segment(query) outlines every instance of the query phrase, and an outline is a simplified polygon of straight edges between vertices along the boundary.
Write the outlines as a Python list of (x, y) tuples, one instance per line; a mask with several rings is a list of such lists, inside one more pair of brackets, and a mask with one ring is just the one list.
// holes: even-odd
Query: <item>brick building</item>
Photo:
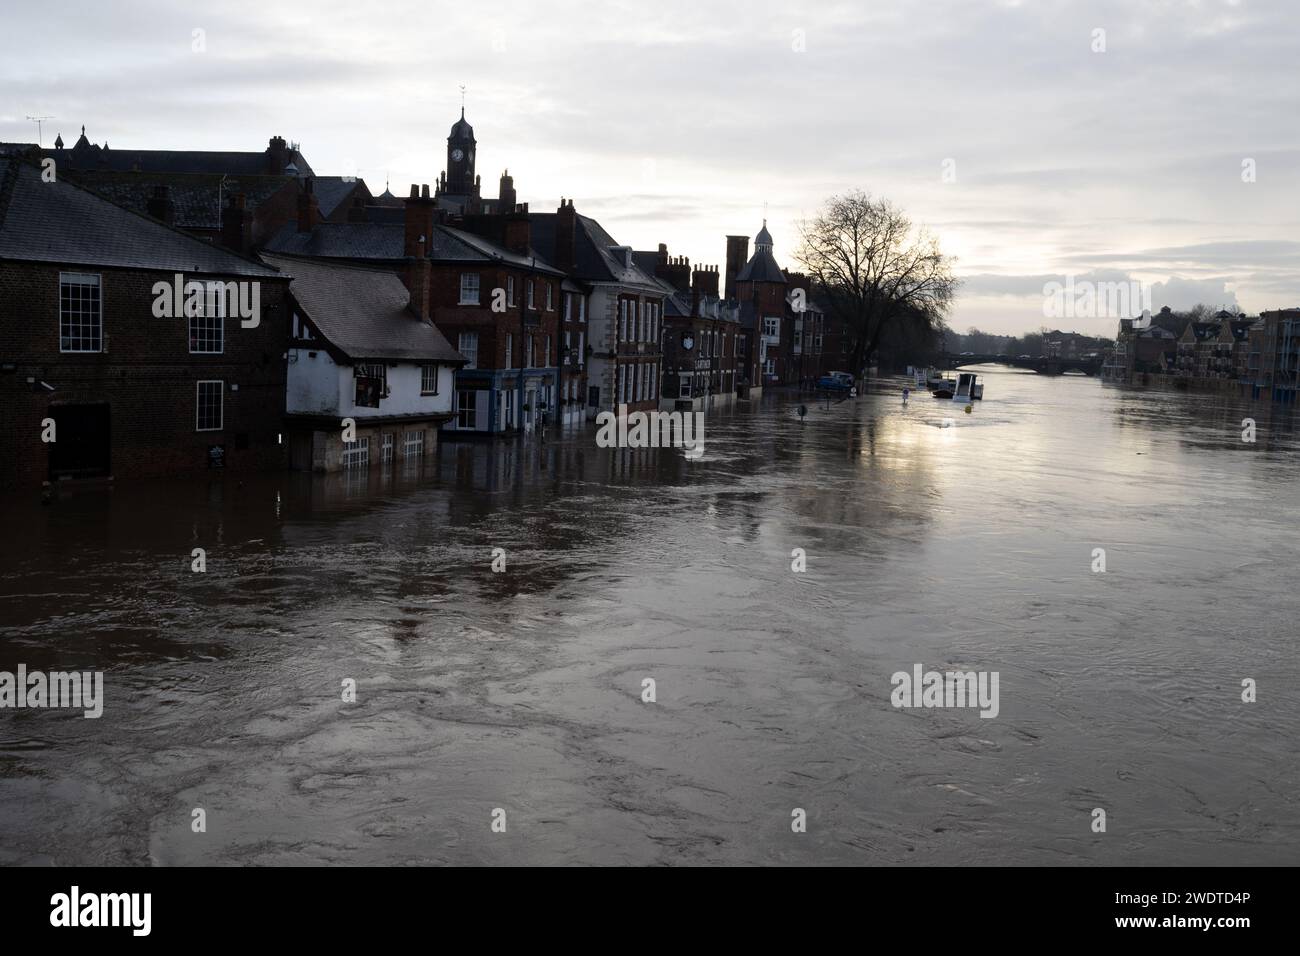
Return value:
[(593, 219), (577, 213), (572, 200), (562, 199), (556, 214), (531, 213), (532, 241), (542, 256), (587, 292), (588, 329), (585, 355), (587, 379), (586, 416), (592, 420), (602, 410), (650, 411), (658, 409), (661, 378), (662, 340), (666, 293), (663, 285), (635, 263), (632, 247), (620, 245)]
[(736, 398), (736, 374), (741, 342), (737, 308), (720, 297), (718, 270), (716, 266), (691, 267), (688, 257), (669, 257), (666, 244), (660, 243), (656, 252), (638, 252), (633, 256), (642, 270), (655, 275), (665, 290), (664, 319), (662, 338), (662, 385), (659, 398), (663, 410), (703, 410), (730, 406)]
[[(212, 468), (245, 469), (282, 466), (286, 336), (284, 303), (288, 281), (273, 269), (116, 205), (70, 182), (43, 180), (40, 166), (0, 157), (0, 421), (0, 486), (22, 487), (75, 478), (169, 475)], [(220, 283), (219, 292), (195, 291), (196, 314), (186, 315), (191, 285)], [(42, 442), (45, 419), (55, 422), (54, 442)]]

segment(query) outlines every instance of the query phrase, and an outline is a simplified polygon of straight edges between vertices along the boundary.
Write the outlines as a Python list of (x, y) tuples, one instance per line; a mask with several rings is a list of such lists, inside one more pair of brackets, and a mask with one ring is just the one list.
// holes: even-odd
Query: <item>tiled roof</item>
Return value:
[(435, 231), (441, 230), (456, 240), (480, 253), (484, 258), (506, 262), (521, 267), (532, 268), (559, 276), (564, 274), (550, 264), (532, 248), (530, 256), (513, 253), (498, 245), (473, 233), (445, 226), (436, 226)]
[[(581, 279), (594, 282), (613, 282), (629, 285), (658, 288), (656, 279), (635, 264), (629, 269), (608, 250), (619, 245), (595, 220), (585, 216), (576, 215), (575, 242), (575, 266), (571, 273)], [(556, 213), (529, 213), (532, 243), (544, 259), (552, 262), (556, 261), (555, 251)]]
[[(88, 143), (83, 135), (72, 149), (47, 148), (42, 151), (42, 155), (84, 170), (107, 170), (173, 173), (208, 173), (252, 176), (263, 175), (268, 172), (267, 152), (111, 149)], [(287, 161), (293, 164), (301, 176), (314, 176), (314, 172), (299, 151), (286, 150)]]
[[(269, 252), (316, 257), (347, 259), (393, 260), (404, 258), (405, 242), (405, 228), (403, 223), (366, 223), (320, 223), (309, 233), (298, 233), (296, 223), (289, 223), (266, 245)], [(489, 261), (489, 257), (458, 238), (453, 230), (435, 226), (430, 237), (429, 258), (443, 261)]]
[(361, 181), (355, 177), (331, 176), (315, 176), (313, 180), (313, 192), (316, 197), (321, 215), (327, 217), (336, 211), (339, 205), (348, 199)]
[(464, 358), (432, 323), (421, 320), (409, 310), (409, 292), (394, 272), (305, 259), (265, 255), (264, 260), (292, 277), (290, 290), (299, 307), (327, 340), (353, 360), (388, 359), (419, 361), (465, 362)]
[(770, 250), (766, 248), (756, 250), (753, 256), (736, 277), (736, 281), (745, 281), (785, 283), (787, 279), (775, 260)]
[(100, 266), (216, 275), (274, 277), (276, 271), (119, 206), (93, 192), (67, 181), (42, 182), (40, 169), (28, 163), (0, 157), (0, 258), (90, 266)]
[(166, 186), (173, 208), (173, 224), (180, 228), (217, 230), (221, 227), (220, 203), (238, 192), (246, 196), (246, 208), (251, 212), (263, 202), (293, 182), (293, 176), (222, 176), (210, 174), (142, 173), (108, 171), (70, 172), (70, 178), (118, 204), (147, 216), (149, 202), (156, 186)]

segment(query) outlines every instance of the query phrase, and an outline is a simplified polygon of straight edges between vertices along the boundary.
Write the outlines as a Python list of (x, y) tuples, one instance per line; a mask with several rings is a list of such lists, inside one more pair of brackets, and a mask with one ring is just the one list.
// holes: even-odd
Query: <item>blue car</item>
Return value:
[(821, 389), (850, 391), (854, 386), (854, 379), (849, 373), (836, 371), (820, 377), (816, 382), (816, 387)]

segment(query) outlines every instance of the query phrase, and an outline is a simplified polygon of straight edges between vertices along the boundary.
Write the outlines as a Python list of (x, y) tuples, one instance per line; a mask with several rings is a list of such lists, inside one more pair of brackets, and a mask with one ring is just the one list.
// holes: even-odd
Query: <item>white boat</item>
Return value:
[(952, 394), (952, 401), (960, 403), (968, 403), (974, 400), (982, 400), (983, 394), (983, 385), (977, 381), (978, 377), (975, 373), (965, 372), (959, 372), (955, 389)]

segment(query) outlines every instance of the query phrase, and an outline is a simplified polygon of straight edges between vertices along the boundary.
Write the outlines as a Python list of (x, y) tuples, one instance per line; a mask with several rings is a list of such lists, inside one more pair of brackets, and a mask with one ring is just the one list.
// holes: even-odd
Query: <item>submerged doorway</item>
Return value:
[(97, 404), (52, 406), (48, 414), (55, 421), (55, 441), (49, 444), (49, 480), (101, 477), (110, 475), (110, 407), (107, 403)]

